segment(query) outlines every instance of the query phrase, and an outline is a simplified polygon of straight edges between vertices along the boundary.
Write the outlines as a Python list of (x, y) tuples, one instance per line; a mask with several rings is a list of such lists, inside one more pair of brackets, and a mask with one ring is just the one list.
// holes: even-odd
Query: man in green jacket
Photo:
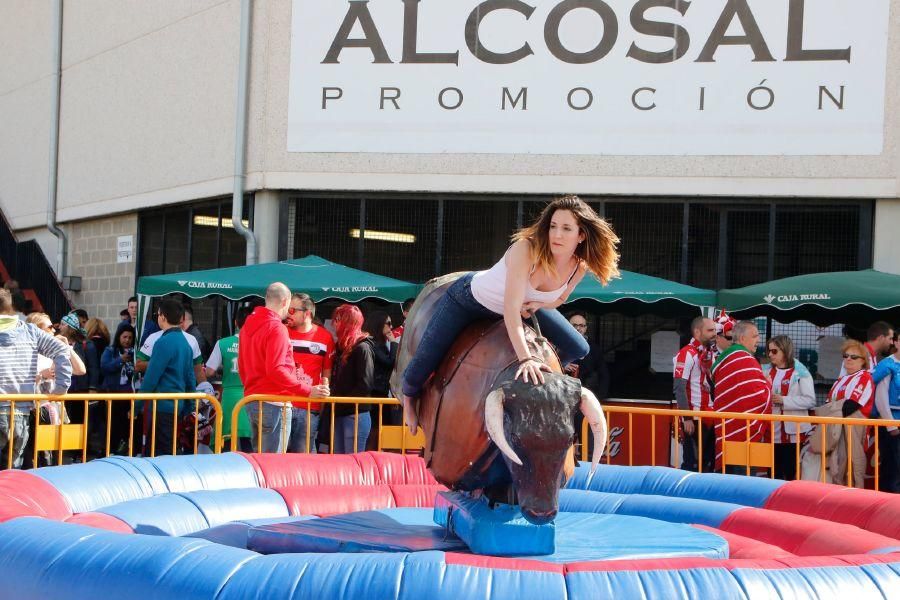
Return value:
[[(180, 329), (184, 314), (184, 308), (178, 301), (168, 299), (160, 303), (156, 322), (164, 332), (155, 345), (141, 387), (141, 393), (168, 393), (193, 392), (197, 389), (193, 365), (193, 352)], [(145, 423), (150, 423), (150, 440), (144, 454), (158, 455), (173, 453), (175, 435), (179, 415), (175, 413), (175, 401), (168, 400), (156, 402), (156, 423), (152, 423), (153, 407), (150, 401), (145, 406)], [(190, 413), (191, 401), (180, 401), (178, 405), (178, 414)]]

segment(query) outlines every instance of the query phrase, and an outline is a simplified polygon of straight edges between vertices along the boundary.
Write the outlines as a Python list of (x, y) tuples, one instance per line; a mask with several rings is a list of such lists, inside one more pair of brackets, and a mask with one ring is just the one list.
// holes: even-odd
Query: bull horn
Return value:
[(503, 407), (504, 397), (502, 390), (496, 390), (489, 393), (485, 400), (485, 424), (489, 437), (507, 459), (520, 466), (523, 464), (521, 460), (510, 446), (505, 436)]
[(591, 463), (591, 472), (593, 473), (598, 465), (607, 443), (607, 426), (601, 405), (595, 395), (589, 390), (583, 387), (581, 393), (582, 400), (580, 408), (592, 431), (594, 446)]

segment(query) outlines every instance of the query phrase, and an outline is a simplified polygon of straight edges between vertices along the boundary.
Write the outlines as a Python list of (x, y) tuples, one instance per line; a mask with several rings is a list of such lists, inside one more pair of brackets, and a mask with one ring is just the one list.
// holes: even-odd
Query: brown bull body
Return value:
[[(509, 474), (487, 432), (484, 421), (486, 396), (504, 383), (508, 385), (517, 360), (502, 319), (495, 321), (478, 321), (463, 331), (423, 389), (416, 406), (421, 426), (426, 436), (425, 460), (437, 480), (452, 489), (472, 490), (511, 483)], [(420, 294), (407, 318), (391, 386), (398, 398), (401, 388), (400, 377), (415, 352), (418, 341), (434, 310), (436, 303), (460, 274), (453, 274), (431, 281)], [(542, 352), (535, 341), (535, 333), (526, 327), (526, 337), (535, 355), (544, 354), (551, 369), (556, 373), (562, 372), (554, 352)], [(561, 486), (574, 470), (573, 451), (569, 445), (563, 474), (556, 474), (557, 481), (547, 482), (552, 487)], [(571, 408), (557, 409), (559, 413), (546, 416), (551, 419), (572, 419)], [(571, 382), (557, 383), (572, 389)]]

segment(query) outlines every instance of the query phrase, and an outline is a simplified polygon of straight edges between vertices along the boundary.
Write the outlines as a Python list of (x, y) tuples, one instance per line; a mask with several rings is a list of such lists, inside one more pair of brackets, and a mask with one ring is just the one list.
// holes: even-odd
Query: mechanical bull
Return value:
[[(577, 380), (563, 375), (557, 357), (548, 344), (526, 327), (526, 337), (534, 355), (543, 356), (553, 373), (545, 373), (546, 383), (539, 385), (513, 380), (518, 362), (502, 320), (476, 322), (462, 333), (424, 388), (408, 421), (416, 418), (426, 436), (425, 459), (435, 478), (451, 489), (485, 494), (491, 502), (517, 503), (526, 519), (535, 524), (550, 522), (558, 512), (558, 492), (575, 469), (573, 447), (577, 410), (582, 411), (594, 435), (593, 468), (598, 462), (606, 444), (607, 426), (598, 399)], [(402, 374), (412, 355), (437, 301), (460, 274), (452, 274), (430, 281), (418, 297), (407, 318), (391, 386), (399, 398)]]

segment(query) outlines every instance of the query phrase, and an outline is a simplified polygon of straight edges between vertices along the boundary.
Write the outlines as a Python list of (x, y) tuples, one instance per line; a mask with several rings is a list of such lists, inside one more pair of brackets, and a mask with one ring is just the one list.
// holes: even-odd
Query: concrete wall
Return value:
[(874, 256), (873, 269), (896, 274), (900, 274), (900, 199), (883, 199), (877, 201), (875, 206), (873, 252)]
[[(63, 222), (132, 211), (136, 209), (231, 193), (234, 105), (240, 10), (239, 0), (87, 0), (65, 3), (64, 61), (60, 150), (59, 218)], [(888, 198), (900, 196), (900, 69), (900, 0), (892, 0), (892, 26), (887, 73), (884, 153), (873, 157), (655, 157), (494, 155), (299, 154), (286, 152), (291, 0), (255, 0), (249, 126), (248, 186), (252, 189), (335, 189), (518, 192), (725, 196), (865, 197)], [(0, 194), (0, 206), (17, 230), (41, 225), (44, 220), (49, 99), (50, 42), (48, 1), (10, 0), (0, 3), (0, 35), (14, 51), (0, 57)]]
[(112, 329), (119, 323), (119, 311), (126, 307), (127, 299), (135, 293), (135, 262), (117, 263), (117, 236), (134, 235), (135, 247), (137, 243), (137, 214), (121, 216), (74, 223), (66, 228), (70, 238), (69, 273), (82, 276), (83, 288), (81, 292), (72, 294), (73, 305), (88, 311), (89, 315), (102, 318)]

